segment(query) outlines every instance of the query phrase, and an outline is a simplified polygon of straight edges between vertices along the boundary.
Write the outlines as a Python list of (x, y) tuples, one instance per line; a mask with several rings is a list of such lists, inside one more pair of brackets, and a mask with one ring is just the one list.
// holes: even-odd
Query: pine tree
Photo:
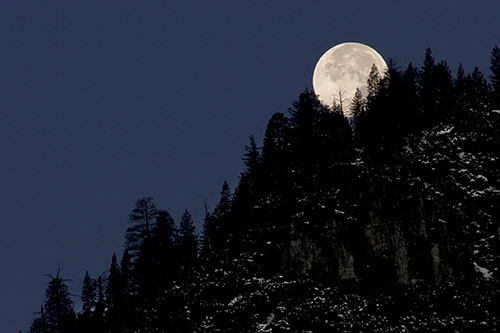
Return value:
[(179, 260), (178, 254), (176, 253), (175, 242), (177, 235), (177, 230), (174, 219), (173, 219), (168, 211), (164, 210), (160, 210), (157, 215), (155, 228), (153, 229), (151, 261), (152, 266), (150, 267), (152, 270), (149, 274), (151, 275), (149, 279), (153, 282), (156, 278), (160, 284), (158, 288), (164, 287), (170, 284), (170, 282), (174, 280), (178, 272)]
[(102, 278), (99, 276), (97, 280), (90, 277), (87, 270), (84, 279), (81, 293), (82, 307), (82, 312), (78, 315), (77, 328), (77, 332), (104, 332), (104, 298), (102, 290)]
[(134, 277), (133, 265), (131, 261), (131, 256), (129, 252), (130, 251), (124, 250), (120, 263), (120, 274), (123, 291), (123, 294), (127, 297), (131, 293), (133, 277)]
[(289, 123), (289, 119), (282, 113), (276, 113), (272, 115), (272, 116), (267, 125), (264, 138), (262, 152), (262, 157), (263, 161), (266, 165), (265, 168), (269, 170), (269, 165), (274, 164), (273, 160), (279, 159), (284, 152), (287, 148), (286, 143), (286, 139), (288, 128)]
[(95, 309), (97, 302), (97, 281), (89, 276), (88, 270), (86, 271), (84, 279), (81, 293), (82, 309), (82, 315), (90, 317), (90, 316)]
[(455, 98), (452, 117), (453, 124), (462, 132), (470, 132), (472, 128), (478, 126), (479, 123), (483, 122), (485, 112), (489, 112), (490, 106), (490, 88), (479, 68), (475, 67), (472, 73), (465, 75), (463, 68), (459, 67), (454, 83), (453, 89)]
[(465, 100), (466, 88), (466, 75), (463, 67), (461, 63), (460, 62), (455, 78), (453, 86), (454, 88), (454, 94), (457, 100), (455, 104), (459, 107), (464, 104)]
[(417, 70), (411, 62), (402, 75), (401, 86), (402, 94), (401, 98), (402, 102), (401, 111), (402, 115), (400, 117), (408, 133), (413, 133), (421, 129), (423, 120), (419, 106), (419, 100), (417, 92), (417, 85), (416, 81), (417, 75)]
[(131, 262), (134, 263), (138, 257), (143, 242), (150, 237), (152, 229), (153, 229), (156, 217), (158, 213), (152, 197), (144, 197), (137, 201), (134, 208), (129, 216), (129, 223), (132, 225), (127, 229), (126, 238), (126, 249), (130, 255)]
[(372, 103), (375, 98), (377, 95), (380, 88), (381, 77), (377, 67), (375, 64), (373, 64), (367, 80), (367, 99), (368, 103)]
[[(367, 97), (364, 106), (364, 112), (356, 112), (354, 119), (355, 130), (354, 135), (357, 142), (365, 148), (365, 152), (377, 156), (378, 152), (381, 148), (381, 138), (384, 134), (379, 130), (383, 125), (385, 117), (381, 111), (384, 110), (381, 106), (383, 104), (379, 96), (381, 88), (386, 87), (380, 83), (382, 83), (382, 79), (375, 64), (373, 64), (367, 80)], [(371, 153), (371, 151), (376, 151), (376, 153)]]
[(491, 73), (490, 77), (493, 91), (492, 95), (492, 99), (493, 107), (500, 110), (500, 47), (495, 46), (492, 51), (490, 61), (491, 59), (491, 63), (490, 67)]
[(124, 305), (125, 292), (124, 287), (124, 283), (117, 260), (116, 254), (113, 252), (112, 258), (111, 265), (109, 270), (108, 281), (105, 293), (106, 295), (106, 302), (108, 308), (106, 318), (112, 322), (118, 321), (120, 311), (120, 307)]
[(224, 181), (221, 192), (220, 193), (220, 197), (219, 201), (214, 210), (214, 215), (217, 219), (221, 219), (228, 215), (230, 213), (231, 207), (231, 191), (227, 181)]
[(429, 119), (435, 114), (436, 104), (436, 83), (434, 79), (435, 64), (435, 60), (433, 56), (430, 48), (427, 48), (425, 54), (423, 65), (421, 69), (419, 80), (419, 87), (423, 105), (423, 117), (425, 122), (429, 124)]
[(245, 152), (243, 160), (245, 164), (246, 168), (245, 174), (252, 174), (256, 172), (260, 163), (260, 155), (259, 150), (255, 142), (255, 139), (252, 134), (249, 138), (250, 142), (250, 145), (245, 147)]
[[(241, 173), (240, 180), (233, 196), (233, 211), (237, 214), (244, 210), (248, 213), (251, 208), (252, 203), (255, 199), (255, 195), (259, 190), (259, 178), (261, 171), (261, 157), (260, 150), (256, 145), (254, 137), (250, 135), (250, 144), (245, 147), (246, 154), (245, 152), (243, 159), (246, 167), (245, 171)], [(238, 216), (238, 218), (245, 218), (242, 216)]]
[(469, 85), (468, 89), (469, 95), (469, 101), (471, 101), (471, 107), (479, 112), (485, 109), (489, 109), (489, 101), (488, 96), (490, 96), (490, 88), (484, 76), (477, 66), (473, 71), (467, 79)]
[(352, 115), (355, 119), (360, 116), (361, 113), (364, 112), (365, 107), (365, 103), (362, 94), (361, 90), (358, 88), (356, 88), (355, 94), (351, 104), (350, 110)]
[(182, 264), (187, 265), (192, 265), (196, 259), (197, 253), (197, 238), (195, 232), (195, 227), (190, 213), (186, 209), (181, 218), (178, 235), (177, 245), (181, 254), (182, 260)]
[[(283, 113), (275, 113), (268, 122), (264, 138), (262, 152), (262, 168), (264, 171), (262, 175), (262, 195), (267, 195), (272, 189), (279, 188), (285, 180), (288, 167), (289, 150), (290, 146), (289, 143), (290, 121)], [(278, 199), (276, 196), (272, 199)]]
[(434, 73), (434, 80), (436, 83), (436, 109), (436, 121), (441, 122), (446, 121), (452, 117), (454, 110), (453, 106), (454, 102), (453, 89), (453, 78), (450, 70), (446, 61), (441, 61), (436, 65)]
[(209, 232), (210, 244), (212, 251), (214, 251), (216, 255), (222, 255), (228, 247), (226, 246), (230, 236), (234, 231), (235, 226), (231, 224), (230, 214), (232, 207), (232, 197), (230, 188), (227, 182), (224, 181), (220, 195), (220, 199), (213, 212), (208, 218), (210, 222)]
[(94, 332), (105, 332), (105, 322), (104, 317), (106, 310), (106, 305), (104, 293), (103, 279), (101, 275), (97, 279), (97, 297), (94, 311), (93, 316), (95, 328)]
[(46, 333), (63, 333), (72, 332), (75, 321), (75, 313), (73, 309), (73, 303), (70, 298), (68, 287), (65, 282), (68, 280), (61, 279), (59, 269), (56, 276), (48, 275), (51, 279), (48, 284), (45, 293), (46, 298), (44, 304), (44, 308), (46, 328)]
[(226, 181), (223, 184), (219, 201), (212, 214), (208, 208), (208, 206), (205, 202), (205, 214), (203, 228), (202, 240), (201, 257), (205, 259), (212, 260), (223, 255), (225, 251), (229, 235), (234, 231), (234, 227), (230, 223), (230, 215), (232, 208), (232, 199), (230, 187)]
[(133, 306), (131, 296), (130, 294), (131, 276), (132, 269), (130, 264), (128, 252), (125, 251), (121, 261), (121, 268), (117, 261), (117, 257), (115, 253), (113, 254), (107, 280), (107, 285), (105, 291), (105, 303), (107, 308), (104, 314), (105, 327), (112, 332), (122, 332), (124, 328), (130, 321), (132, 319), (130, 313), (133, 313)]
[(425, 53), (423, 65), (420, 74), (419, 85), (423, 111), (423, 119), (426, 124), (431, 126), (449, 117), (453, 111), (453, 99), (452, 95), (453, 81), (452, 76), (446, 61), (441, 61), (437, 65), (429, 47)]
[[(326, 111), (325, 107), (321, 104), (314, 93), (307, 89), (299, 95), (299, 99), (293, 102), (288, 111), (290, 115), (289, 121), (292, 129), (295, 131), (297, 136), (301, 137), (297, 139), (307, 139), (311, 133), (315, 124), (317, 123), (319, 110)], [(341, 109), (336, 111), (342, 113)]]

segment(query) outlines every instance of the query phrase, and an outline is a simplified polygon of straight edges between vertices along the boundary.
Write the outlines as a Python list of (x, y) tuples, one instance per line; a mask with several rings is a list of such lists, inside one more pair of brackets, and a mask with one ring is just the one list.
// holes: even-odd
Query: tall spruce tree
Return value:
[(437, 113), (435, 117), (437, 122), (448, 122), (453, 115), (454, 111), (453, 84), (453, 78), (447, 62), (443, 60), (438, 63), (435, 68), (434, 73), (434, 80), (436, 83), (436, 111)]
[(224, 181), (220, 194), (220, 199), (214, 210), (210, 230), (210, 241), (212, 249), (218, 255), (223, 255), (226, 249), (227, 242), (230, 241), (230, 237), (234, 231), (234, 226), (231, 222), (230, 214), (232, 207), (232, 195), (228, 182)]
[(134, 274), (133, 265), (131, 261), (131, 256), (127, 250), (124, 250), (122, 257), (120, 261), (120, 269), (121, 285), (123, 294), (127, 299), (132, 293), (132, 287), (134, 278)]
[(45, 317), (46, 331), (48, 333), (68, 333), (74, 331), (75, 319), (75, 313), (73, 307), (73, 303), (71, 299), (66, 280), (60, 277), (59, 268), (56, 276), (48, 275), (50, 279), (45, 292), (44, 313)]
[(411, 62), (409, 64), (402, 74), (401, 83), (401, 95), (400, 99), (401, 103), (401, 115), (400, 117), (402, 124), (408, 133), (413, 133), (421, 128), (422, 118), (420, 114), (416, 80), (417, 76), (417, 70)]
[(377, 95), (380, 88), (380, 83), (382, 78), (376, 65), (374, 64), (373, 64), (370, 71), (367, 81), (367, 99), (368, 103), (374, 102), (373, 101)]
[(496, 46), (492, 50), (490, 59), (491, 63), (490, 67), (491, 73), (490, 78), (493, 91), (492, 94), (492, 99), (493, 107), (500, 110), (500, 47)]
[(245, 162), (246, 169), (245, 173), (250, 175), (256, 172), (259, 166), (260, 162), (260, 153), (256, 143), (253, 135), (249, 136), (250, 145), (249, 145), (245, 147), (245, 151), (246, 151), (243, 158), (244, 164)]
[(93, 311), (94, 312), (97, 301), (97, 281), (91, 278), (87, 270), (84, 279), (81, 293), (82, 309), (82, 316), (90, 317)]
[(220, 193), (220, 197), (219, 201), (214, 210), (214, 215), (217, 219), (221, 219), (228, 215), (230, 213), (231, 207), (231, 191), (229, 185), (226, 180), (224, 182)]
[(111, 263), (107, 280), (107, 284), (105, 292), (107, 309), (106, 312), (106, 316), (107, 326), (114, 327), (116, 323), (123, 321), (123, 310), (126, 305), (126, 293), (124, 277), (121, 272), (120, 267), (117, 261), (117, 257), (115, 253), (113, 253)]
[(289, 123), (289, 119), (282, 113), (275, 113), (268, 122), (265, 133), (264, 138), (262, 152), (262, 158), (265, 163), (269, 165), (270, 163), (272, 166), (274, 159), (280, 159), (280, 155), (285, 151), (287, 147), (286, 142), (286, 137)]
[(105, 318), (104, 318), (106, 310), (106, 302), (104, 292), (105, 294), (102, 274), (97, 279), (97, 297), (93, 314), (94, 332), (98, 333), (105, 332)]
[(431, 48), (427, 48), (425, 52), (424, 60), (423, 65), (420, 72), (419, 83), (420, 94), (422, 99), (424, 114), (426, 120), (435, 113), (436, 103), (436, 83), (434, 79), (434, 74), (436, 65), (435, 60), (432, 54)]
[[(251, 204), (255, 198), (256, 193), (260, 184), (258, 180), (261, 169), (261, 157), (260, 150), (257, 145), (253, 136), (250, 136), (250, 144), (245, 147), (245, 152), (243, 159), (246, 168), (241, 174), (239, 183), (236, 189), (233, 198), (233, 210), (249, 209)], [(241, 206), (242, 207), (235, 207), (234, 204)]]
[(180, 221), (178, 234), (177, 241), (177, 245), (180, 255), (182, 259), (181, 264), (187, 266), (192, 265), (196, 259), (198, 247), (197, 242), (197, 237), (195, 233), (195, 228), (193, 220), (191, 215), (186, 208), (183, 214)]
[(350, 107), (351, 113), (354, 118), (355, 119), (360, 116), (361, 113), (364, 112), (365, 106), (365, 102), (363, 98), (361, 90), (357, 87)]
[(134, 263), (139, 255), (143, 242), (151, 236), (151, 232), (154, 226), (155, 220), (158, 213), (152, 197), (145, 197), (138, 200), (129, 216), (129, 221), (130, 225), (127, 229), (126, 236), (126, 250), (130, 255), (131, 262)]
[(174, 220), (168, 211), (164, 210), (160, 210), (157, 215), (155, 226), (153, 230), (151, 259), (151, 272), (147, 273), (151, 276), (147, 279), (152, 282), (156, 280), (160, 284), (155, 287), (160, 289), (167, 287), (175, 278), (178, 272), (179, 260), (180, 260), (176, 252), (175, 243), (177, 235), (177, 230)]
[(87, 270), (84, 278), (81, 292), (82, 310), (78, 316), (76, 332), (104, 332), (105, 328), (104, 323), (104, 313), (105, 309), (104, 298), (102, 287), (102, 279), (100, 275), (97, 280), (90, 277)]

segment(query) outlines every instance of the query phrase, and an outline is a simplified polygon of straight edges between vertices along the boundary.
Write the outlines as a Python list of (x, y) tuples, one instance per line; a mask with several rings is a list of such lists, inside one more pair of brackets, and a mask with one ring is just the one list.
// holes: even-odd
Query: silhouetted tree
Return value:
[[(481, 113), (485, 111), (485, 109), (490, 109), (489, 97), (490, 93), (490, 88), (484, 76), (477, 66), (475, 67), (472, 73), (467, 76), (467, 80), (468, 88), (467, 86), (469, 105), (476, 113)], [(483, 115), (478, 114), (477, 117), (482, 117)]]
[(454, 110), (452, 109), (453, 101), (452, 95), (453, 85), (452, 75), (446, 62), (441, 60), (437, 65), (429, 47), (426, 51), (422, 69), (420, 73), (419, 85), (423, 111), (423, 117), (426, 124), (432, 126), (438, 122), (448, 118)]
[(491, 82), (493, 91), (492, 95), (492, 99), (493, 105), (496, 109), (500, 109), (500, 48), (497, 46), (495, 46), (492, 51), (490, 61), (491, 59), (490, 71), (491, 69)]
[(432, 123), (436, 112), (437, 92), (435, 77), (434, 75), (436, 66), (434, 57), (432, 56), (432, 52), (430, 48), (427, 48), (424, 59), (420, 74), (419, 83), (420, 94), (422, 99), (423, 115), (424, 120), (427, 125), (430, 121)]
[(463, 118), (467, 116), (463, 113), (467, 113), (467, 106), (468, 102), (467, 97), (467, 80), (465, 72), (463, 67), (460, 62), (454, 81), (453, 87), (455, 99), (455, 105), (456, 109), (452, 117), (453, 122), (456, 123), (462, 121)]
[(103, 279), (101, 274), (97, 279), (97, 298), (93, 314), (94, 328), (95, 326), (94, 332), (105, 332), (105, 327), (106, 329), (104, 317), (106, 310), (106, 305), (104, 293), (105, 293), (103, 283)]
[[(166, 287), (171, 281), (175, 279), (180, 263), (180, 258), (176, 252), (175, 243), (177, 236), (177, 229), (174, 220), (168, 211), (164, 210), (159, 210), (156, 219), (156, 224), (153, 230), (151, 260), (150, 272), (144, 272), (146, 278), (149, 274), (151, 277), (147, 279), (152, 283), (154, 287), (159, 288)], [(153, 280), (158, 279), (159, 285), (154, 286)]]
[(351, 105), (350, 109), (353, 117), (356, 119), (365, 109), (365, 102), (362, 95), (360, 88), (356, 88), (355, 94), (353, 99)]
[[(126, 301), (127, 299), (124, 276), (122, 274), (118, 264), (116, 254), (113, 253), (105, 292), (107, 309), (105, 314), (106, 326), (111, 329), (116, 328), (116, 326), (121, 324), (126, 320), (124, 317), (124, 309), (128, 305)], [(117, 329), (112, 332), (118, 331), (118, 327)]]
[(130, 253), (126, 250), (124, 250), (120, 263), (120, 274), (123, 291), (124, 295), (128, 296), (131, 292), (133, 276), (133, 265), (131, 261), (131, 257)]
[(221, 219), (228, 215), (230, 213), (231, 209), (231, 191), (227, 181), (224, 181), (221, 192), (220, 193), (220, 197), (219, 201), (214, 210), (214, 215), (217, 219)]
[(267, 125), (264, 138), (262, 154), (262, 157), (266, 164), (272, 164), (272, 159), (276, 158), (280, 159), (286, 148), (286, 132), (288, 131), (289, 119), (282, 113), (276, 113), (272, 115), (272, 116)]
[(44, 313), (46, 329), (46, 333), (65, 333), (74, 331), (75, 317), (75, 313), (73, 309), (73, 303), (70, 298), (68, 287), (65, 282), (67, 281), (60, 277), (59, 268), (56, 276), (48, 275), (50, 279), (45, 292)]
[(436, 111), (437, 113), (435, 117), (437, 121), (441, 122), (446, 121), (451, 117), (454, 111), (453, 104), (454, 104), (453, 93), (453, 78), (450, 70), (446, 61), (441, 61), (435, 66), (433, 79), (436, 83)]
[(89, 276), (88, 270), (86, 271), (84, 279), (81, 293), (82, 309), (82, 316), (90, 316), (95, 309), (97, 302), (97, 281)]
[(190, 213), (186, 209), (182, 216), (180, 221), (178, 234), (177, 241), (177, 245), (180, 253), (181, 261), (181, 265), (192, 265), (197, 257), (197, 251), (198, 247), (197, 242), (197, 238), (195, 232), (195, 227)]
[(220, 194), (220, 199), (214, 210), (213, 214), (206, 215), (206, 221), (205, 221), (209, 238), (210, 247), (215, 254), (219, 256), (224, 254), (226, 248), (226, 244), (229, 240), (229, 236), (234, 230), (234, 225), (230, 225), (230, 216), (232, 205), (232, 197), (230, 188), (227, 182), (224, 181)]
[(423, 116), (419, 107), (419, 100), (417, 92), (417, 85), (416, 81), (417, 77), (417, 69), (410, 63), (402, 75), (401, 86), (401, 94), (400, 98), (401, 104), (401, 117), (400, 117), (402, 124), (408, 133), (414, 133), (422, 128), (423, 120)]
[[(245, 152), (243, 159), (246, 169), (241, 174), (239, 184), (235, 190), (233, 204), (233, 209), (239, 210), (243, 209), (247, 211), (252, 208), (249, 206), (255, 199), (256, 192), (259, 191), (259, 179), (261, 168), (261, 157), (260, 150), (257, 145), (253, 136), (249, 136), (250, 144), (245, 147)], [(235, 207), (234, 204), (242, 206), (240, 207)]]
[[(383, 137), (383, 132), (379, 131), (385, 119), (384, 115), (380, 110), (384, 110), (381, 106), (380, 99), (378, 98), (381, 87), (382, 78), (379, 73), (378, 69), (374, 63), (367, 79), (367, 93), (368, 93), (364, 107), (365, 112), (358, 112), (354, 115), (355, 133), (355, 137), (358, 143), (359, 144), (365, 147), (365, 152), (379, 151), (381, 147), (381, 137)], [(376, 156), (378, 153), (369, 153)]]
[(134, 263), (138, 256), (143, 242), (150, 237), (152, 229), (153, 229), (156, 217), (158, 213), (152, 197), (144, 197), (137, 201), (134, 208), (129, 216), (129, 220), (130, 226), (127, 230), (126, 237), (126, 249), (130, 255), (131, 262)]
[(104, 312), (105, 308), (101, 276), (96, 280), (90, 277), (87, 270), (84, 279), (81, 293), (82, 307), (82, 312), (79, 314), (77, 324), (77, 332), (104, 332)]
[(249, 138), (250, 142), (250, 145), (245, 147), (245, 151), (244, 158), (243, 158), (246, 168), (246, 174), (250, 174), (254, 173), (257, 169), (260, 163), (260, 155), (259, 150), (255, 142), (255, 139), (252, 134)]
[(380, 88), (381, 76), (377, 67), (375, 64), (373, 64), (368, 77), (367, 82), (367, 99), (368, 103), (372, 103), (378, 93)]

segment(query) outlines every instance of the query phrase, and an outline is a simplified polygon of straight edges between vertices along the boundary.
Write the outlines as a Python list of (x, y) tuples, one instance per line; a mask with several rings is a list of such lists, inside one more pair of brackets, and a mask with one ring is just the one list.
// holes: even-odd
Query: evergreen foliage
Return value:
[(198, 242), (195, 228), (193, 220), (191, 214), (186, 209), (181, 218), (176, 244), (179, 249), (179, 257), (181, 265), (193, 265), (196, 260), (198, 251)]
[(56, 276), (46, 275), (50, 278), (45, 291), (45, 300), (40, 312), (40, 317), (35, 319), (30, 329), (31, 333), (37, 332), (52, 333), (62, 333), (73, 332), (75, 329), (75, 323), (76, 317), (73, 308), (73, 303), (71, 299), (66, 280), (60, 277), (60, 270), (58, 269)]
[(95, 309), (97, 302), (97, 281), (90, 277), (88, 271), (87, 271), (84, 278), (82, 290), (81, 294), (82, 308), (82, 315), (87, 316), (91, 314)]
[(130, 225), (127, 229), (126, 238), (126, 250), (130, 256), (130, 259), (133, 264), (137, 260), (144, 242), (150, 238), (152, 229), (153, 229), (156, 217), (158, 213), (152, 197), (145, 197), (140, 199), (136, 202), (135, 207), (129, 215), (129, 221)]
[(491, 72), (491, 82), (493, 90), (492, 99), (493, 104), (495, 109), (500, 109), (500, 47), (495, 46), (491, 54), (491, 64), (490, 68)]

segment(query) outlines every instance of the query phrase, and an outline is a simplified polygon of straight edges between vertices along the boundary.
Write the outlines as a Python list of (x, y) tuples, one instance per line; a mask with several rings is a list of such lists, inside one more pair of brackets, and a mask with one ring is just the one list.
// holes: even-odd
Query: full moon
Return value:
[(367, 95), (367, 79), (374, 63), (382, 77), (387, 69), (387, 65), (381, 55), (369, 46), (360, 43), (352, 42), (348, 42), (334, 46), (321, 56), (316, 65), (313, 75), (313, 88), (321, 103), (326, 106), (332, 108), (334, 104), (341, 105), (345, 116), (351, 117), (350, 106), (356, 90), (358, 87), (365, 99)]

